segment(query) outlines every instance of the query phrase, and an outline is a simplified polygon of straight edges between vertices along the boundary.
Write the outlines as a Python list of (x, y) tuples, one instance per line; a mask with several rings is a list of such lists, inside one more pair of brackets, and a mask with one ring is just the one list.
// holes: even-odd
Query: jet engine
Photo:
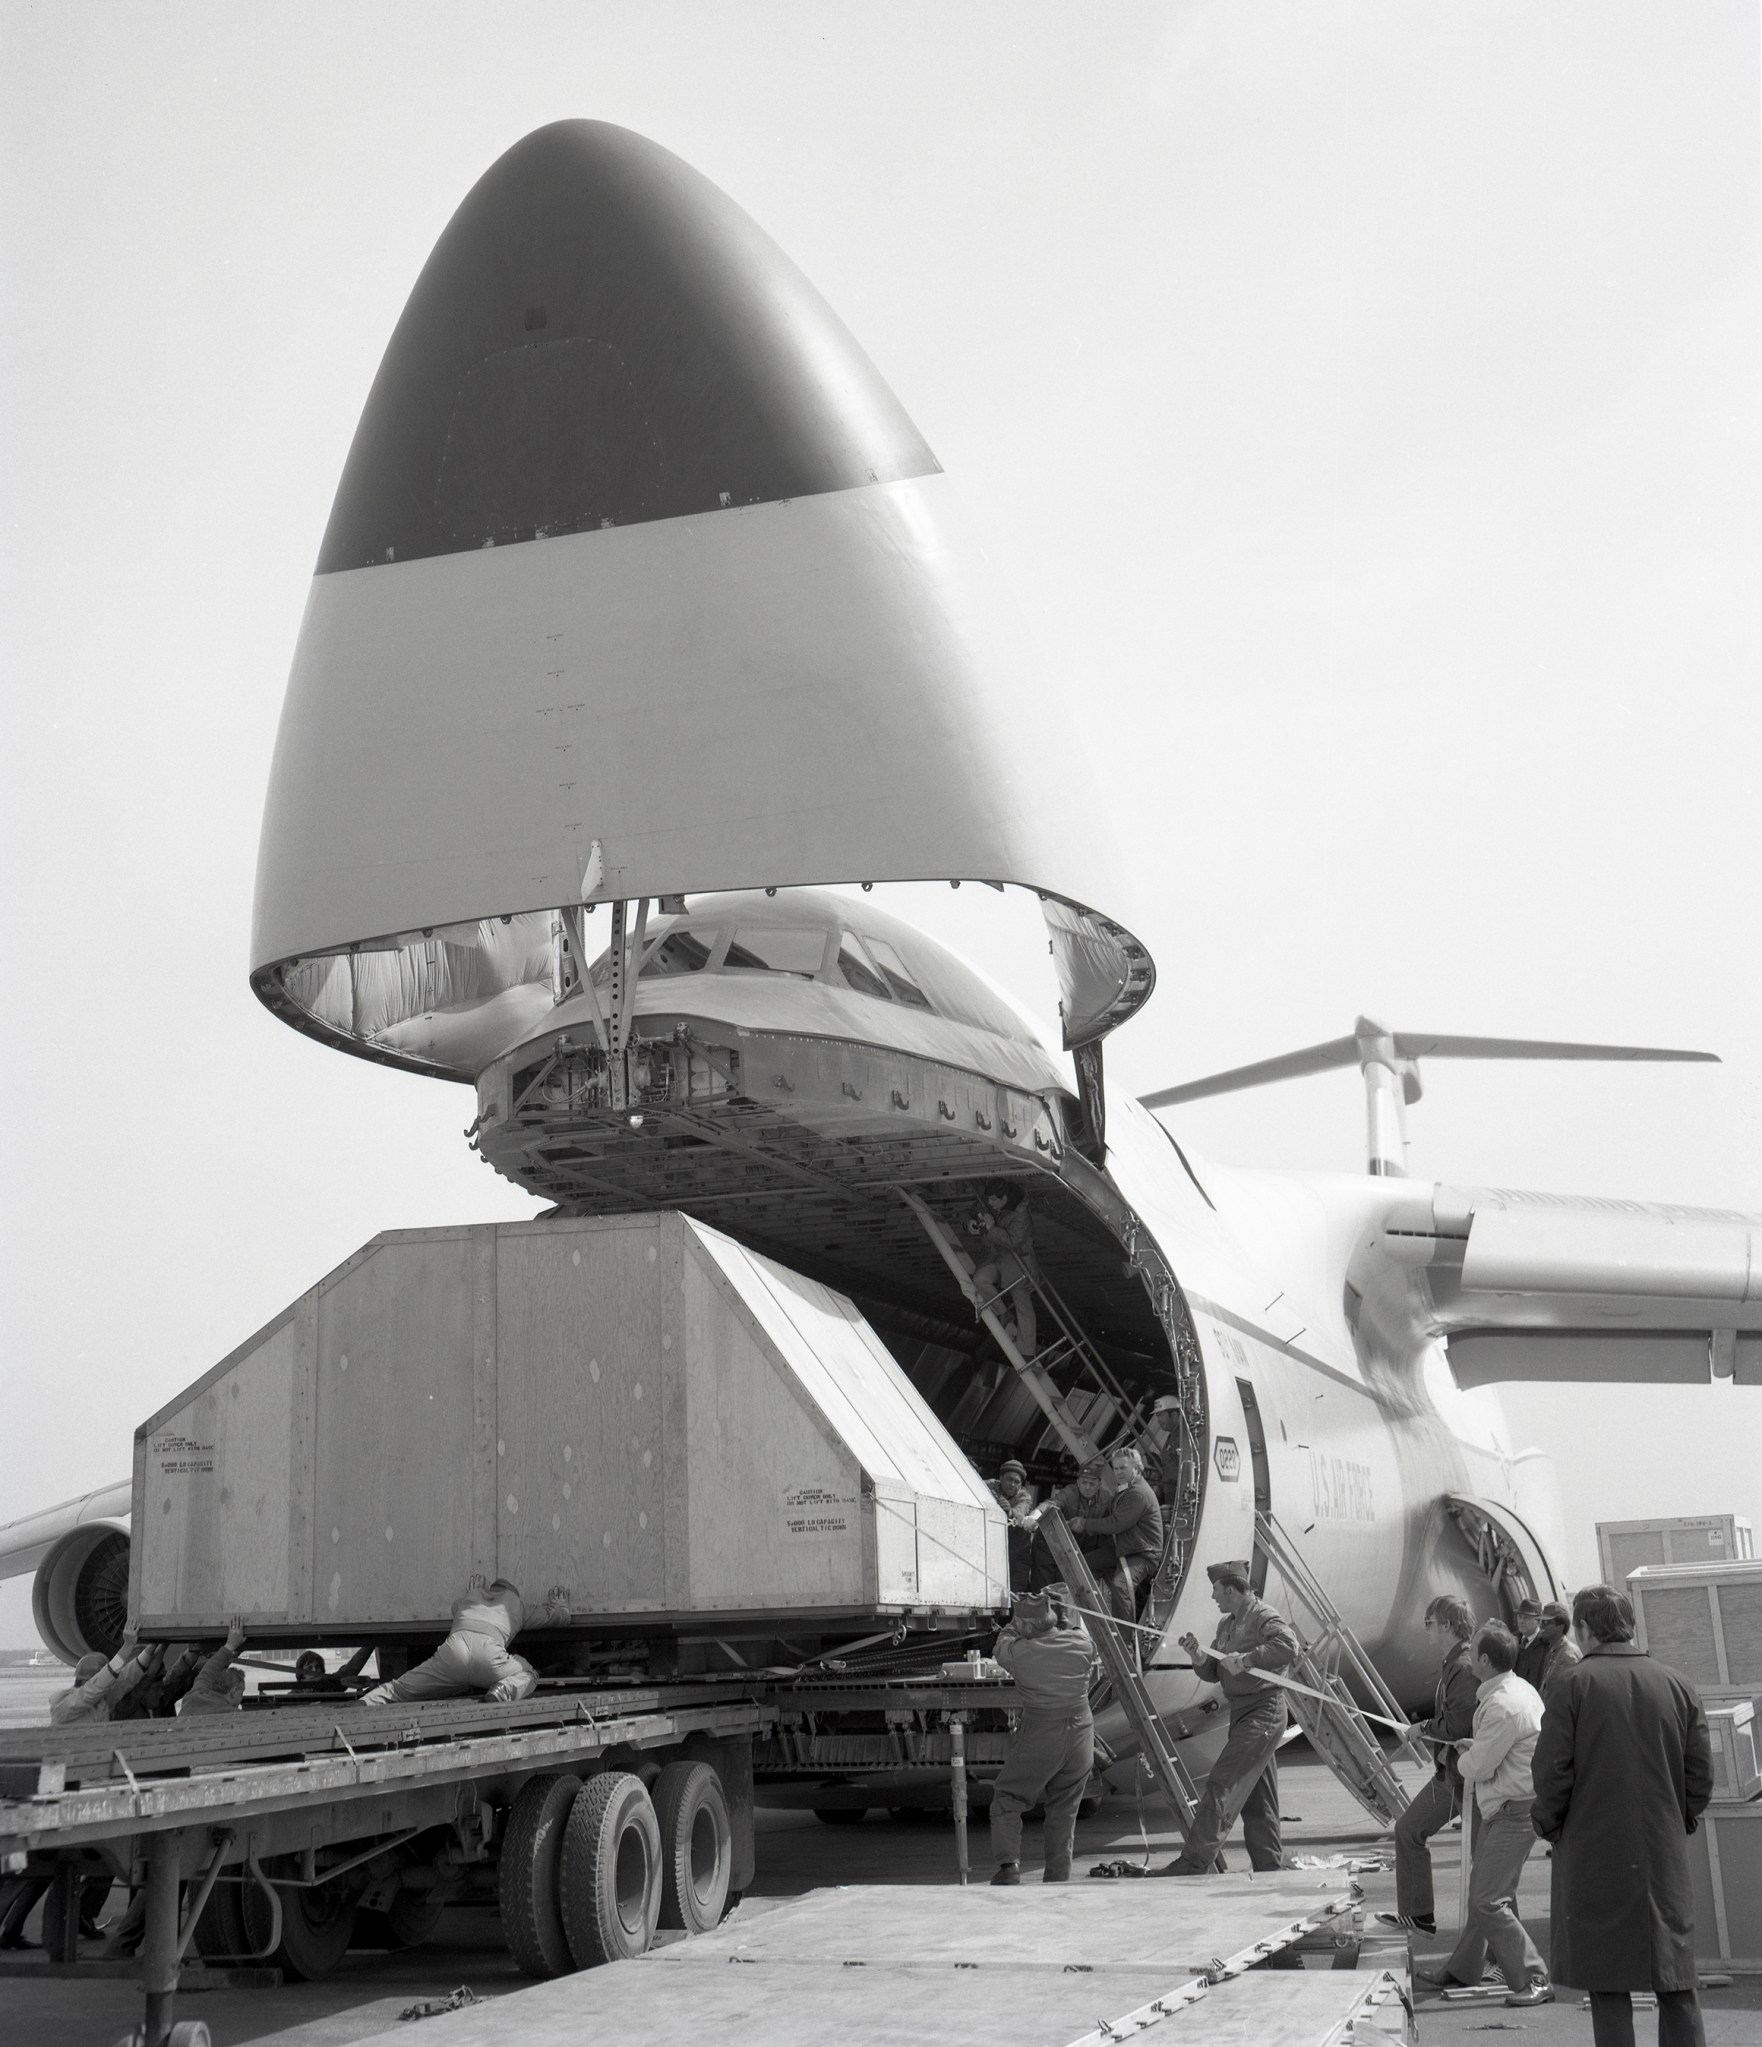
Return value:
[(129, 1522), (133, 1487), (125, 1481), (0, 1528), (0, 1579), (33, 1572), (32, 1602), (35, 1625), (44, 1644), (70, 1665), (91, 1651), (112, 1655), (121, 1642), (128, 1611), (130, 1561)]

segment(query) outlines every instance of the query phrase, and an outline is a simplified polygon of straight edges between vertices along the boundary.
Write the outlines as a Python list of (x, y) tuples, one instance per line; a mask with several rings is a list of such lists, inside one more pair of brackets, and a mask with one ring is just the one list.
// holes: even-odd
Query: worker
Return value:
[(1017, 1726), (994, 1786), (990, 1814), (991, 1847), (997, 1866), (991, 1880), (994, 1885), (1019, 1885), (1023, 1814), (1037, 1803), (1044, 1805), (1042, 1882), (1070, 1881), (1077, 1809), (1094, 1764), (1094, 1734), (1088, 1694), (1101, 1669), (1093, 1643), (1062, 1582), (1018, 1597), (1011, 1620), (999, 1636), (993, 1655), (1014, 1680), (1020, 1706)]
[(157, 1647), (144, 1666), (144, 1678), (112, 1707), (112, 1721), (173, 1717), (178, 1703), (191, 1688), (205, 1654), (200, 1644), (191, 1643), (168, 1661), (165, 1645)]
[[(1570, 1615), (1581, 1660), (1554, 1673), (1532, 1766), (1534, 1831), (1554, 1846), (1551, 1875), (1551, 1959), (1555, 1982), (1588, 1992), (1594, 2047), (1634, 2047), (1633, 1991), (1656, 1993), (1660, 2047), (1704, 2047), (1704, 2026), (1697, 1999), (1696, 1880), (1688, 1844), (1711, 1798), (1713, 1780), (1708, 1720), (1692, 1683), (1636, 1646), (1632, 1604), (1607, 1585), (1578, 1591)], [(1754, 1883), (1727, 1870), (1728, 1886)], [(1753, 1889), (1727, 1892), (1753, 1899)]]
[[(1057, 1510), (1068, 1526), (1106, 1515), (1112, 1497), (1112, 1475), (1106, 1459), (1098, 1456), (1084, 1464), (1074, 1481), (1056, 1489), (1045, 1506)], [(1054, 1555), (1043, 1533), (1036, 1532), (1033, 1546), (1030, 1579), (1031, 1589), (1039, 1590), (1063, 1579), (1063, 1567)], [(1113, 1562), (1112, 1541), (1092, 1535), (1086, 1544), (1081, 1536), (1077, 1540), (1087, 1559), (1091, 1550), (1099, 1554), (1105, 1544), (1109, 1555), (1104, 1570), (1111, 1570)], [(1029, 1525), (1037, 1530), (1044, 1508), (1031, 1515)]]
[(1163, 1549), (1163, 1518), (1160, 1504), (1145, 1477), (1142, 1456), (1135, 1446), (1124, 1444), (1114, 1448), (1107, 1462), (1112, 1483), (1110, 1493), (1069, 1520), (1091, 1569), (1107, 1595), (1115, 1618), (1128, 1623), (1135, 1622), (1142, 1588), (1158, 1564)]
[[(480, 1695), (494, 1702), (514, 1702), (528, 1697), (537, 1686), (537, 1673), (524, 1658), (510, 1654), (508, 1646), (525, 1625), (525, 1609), (519, 1589), (503, 1577), (486, 1584), (479, 1574), (453, 1604), (451, 1632), (438, 1650), (414, 1669), (365, 1693), (362, 1704), (373, 1705)], [(566, 1592), (558, 1586), (546, 1597), (545, 1618), (560, 1626), (569, 1616)]]
[(152, 1651), (140, 1648), (135, 1628), (126, 1628), (118, 1650), (108, 1658), (97, 1652), (87, 1654), (75, 1665), (73, 1686), (57, 1694), (50, 1704), (50, 1723), (59, 1726), (91, 1720), (109, 1720), (119, 1702), (142, 1680)]
[(239, 1709), (245, 1695), (246, 1673), (235, 1661), (247, 1637), (241, 1615), (232, 1618), (224, 1644), (207, 1658), (177, 1708), (179, 1717), (190, 1718), (233, 1712)]
[(1012, 1457), (1004, 1461), (990, 1487), (1007, 1518), (1007, 1544), (1010, 1583), (1013, 1589), (1026, 1590), (1031, 1582), (1033, 1534), (1029, 1519), (1036, 1503), (1033, 1489), (1027, 1484), (1025, 1466)]
[(1025, 1190), (1015, 1183), (998, 1179), (987, 1182), (967, 1231), (978, 1240), (973, 1278), (981, 1302), (992, 1307), (1006, 1327), (1022, 1360), (1032, 1360), (1038, 1348), (1033, 1288), (1040, 1278)]
[(1427, 1604), (1424, 1631), (1441, 1658), (1432, 1716), (1415, 1724), (1414, 1732), (1432, 1743), (1435, 1760), (1433, 1776), (1409, 1803), (1395, 1824), (1397, 1911), (1376, 1915), (1382, 1923), (1407, 1931), (1436, 1932), (1430, 1838), (1461, 1812), (1462, 1780), (1455, 1745), (1471, 1738), (1479, 1686), (1468, 1647), (1475, 1623), (1466, 1602), (1452, 1595), (1440, 1595)]
[(303, 1650), (297, 1658), (294, 1670), (294, 1681), (288, 1695), (290, 1701), (323, 1696), (340, 1696), (346, 1694), (373, 1652), (374, 1646), (370, 1644), (356, 1650), (352, 1657), (333, 1673), (327, 1671), (323, 1655), (315, 1649)]
[(1517, 1673), (1545, 1699), (1555, 1675), (1579, 1662), (1580, 1653), (1571, 1633), (1571, 1616), (1566, 1606), (1559, 1602), (1550, 1602), (1538, 1608), (1536, 1631), (1518, 1652)]
[(1483, 1624), (1471, 1643), (1471, 1660), (1478, 1686), (1471, 1738), (1458, 1749), (1458, 1763), (1465, 1782), (1474, 1786), (1475, 1806), (1467, 1919), (1453, 1950), (1441, 1966), (1413, 1969), (1414, 1984), (1439, 1992), (1454, 1987), (1479, 1988), (1489, 1952), (1507, 1984), (1507, 2004), (1525, 2008), (1554, 2000), (1547, 1968), (1515, 1911), (1517, 1886), (1536, 1837), (1531, 1822), (1533, 1799), (1531, 1764), (1543, 1719), (1543, 1702), (1536, 1689), (1516, 1675), (1517, 1636), (1497, 1621)]
[(1249, 1562), (1230, 1561), (1206, 1566), (1213, 1599), (1222, 1616), (1211, 1651), (1203, 1651), (1191, 1631), (1178, 1639), (1203, 1681), (1220, 1684), (1229, 1708), (1229, 1734), (1207, 1781), (1181, 1854), (1156, 1874), (1164, 1876), (1205, 1876), (1220, 1866), (1220, 1844), (1239, 1814), (1252, 1869), (1274, 1871), (1283, 1865), (1276, 1754), (1288, 1723), (1284, 1693), (1260, 1673), (1288, 1671), (1299, 1653), (1299, 1641), (1289, 1621), (1253, 1593)]
[(1521, 1650), (1534, 1640), (1539, 1626), (1541, 1610), (1540, 1604), (1534, 1597), (1526, 1597), (1520, 1600), (1514, 1612), (1512, 1624)]

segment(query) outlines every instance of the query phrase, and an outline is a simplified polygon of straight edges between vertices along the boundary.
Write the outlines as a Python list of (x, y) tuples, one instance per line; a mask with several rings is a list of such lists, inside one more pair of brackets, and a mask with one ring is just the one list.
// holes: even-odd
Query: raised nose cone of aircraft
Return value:
[(558, 986), (559, 911), (604, 900), (835, 882), (974, 878), (1032, 886), (1045, 897), (1071, 1044), (1096, 1038), (1143, 1002), (1154, 980), (1148, 956), (1123, 927), (1101, 808), (1068, 741), (1074, 714), (1048, 686), (929, 448), (856, 342), (793, 264), (732, 201), (665, 149), (599, 122), (560, 122), (511, 148), (468, 195), (424, 267), (378, 373), (342, 476), (296, 651), (266, 804), (253, 935), (253, 986), (287, 1020), (356, 1052), (435, 1070), (398, 1026), (437, 1013), (468, 1018), (471, 1050), (531, 1027)]
[(539, 130), (509, 150), (468, 195), (425, 266), (386, 352), (350, 453), (317, 564), (320, 574), (784, 500), (927, 475), (939, 469), (933, 454), (851, 335), (785, 254), (715, 186), (671, 153), (628, 131), (602, 123), (569, 120)]

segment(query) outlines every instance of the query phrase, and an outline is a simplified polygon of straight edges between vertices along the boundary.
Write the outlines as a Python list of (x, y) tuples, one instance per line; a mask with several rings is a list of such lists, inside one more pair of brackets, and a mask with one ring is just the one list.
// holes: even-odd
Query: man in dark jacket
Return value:
[(1430, 1838), (1461, 1812), (1462, 1780), (1453, 1744), (1465, 1742), (1472, 1736), (1479, 1686), (1468, 1647), (1475, 1623), (1463, 1600), (1446, 1594), (1433, 1599), (1426, 1609), (1424, 1627), (1442, 1657), (1432, 1716), (1416, 1724), (1416, 1731), (1436, 1745), (1433, 1779), (1417, 1793), (1395, 1824), (1397, 1908), (1394, 1914), (1377, 1914), (1385, 1924), (1432, 1933), (1436, 1930)]
[(1580, 1652), (1571, 1635), (1571, 1619), (1568, 1609), (1560, 1602), (1550, 1602), (1539, 1609), (1537, 1629), (1518, 1652), (1517, 1674), (1545, 1698), (1548, 1686), (1561, 1669), (1569, 1668), (1579, 1660)]
[(1590, 1993), (1595, 2047), (1633, 2047), (1632, 1990), (1656, 1992), (1660, 2047), (1705, 2047), (1696, 1993), (1693, 1882), (1686, 1843), (1712, 1795), (1708, 1725), (1693, 1685), (1634, 1645), (1632, 1607), (1623, 1595), (1597, 1585), (1575, 1595), (1571, 1619), (1583, 1660), (1553, 1678), (1533, 1764), (1535, 1830), (1554, 1846), (1551, 1879), (1551, 1961), (1555, 1981)]
[(1071, 1611), (1068, 1590), (1062, 1583), (1017, 1599), (1012, 1619), (999, 1636), (994, 1655), (1014, 1680), (1019, 1710), (1017, 1727), (994, 1788), (990, 1812), (991, 1845), (997, 1865), (992, 1884), (1019, 1884), (1023, 1814), (1037, 1803), (1044, 1803), (1043, 1882), (1069, 1881), (1078, 1804), (1094, 1765), (1093, 1723), (1087, 1695), (1099, 1671), (1099, 1660), (1081, 1618)]
[(1081, 1511), (1068, 1522), (1088, 1563), (1106, 1594), (1116, 1619), (1134, 1622), (1142, 1586), (1156, 1568), (1164, 1545), (1162, 1508), (1144, 1475), (1143, 1457), (1134, 1446), (1123, 1445), (1112, 1451), (1109, 1462), (1114, 1491)]
[(1214, 1600), (1223, 1615), (1210, 1652), (1202, 1651), (1191, 1632), (1179, 1638), (1200, 1678), (1220, 1685), (1229, 1708), (1229, 1735), (1209, 1775), (1181, 1854), (1155, 1874), (1162, 1876), (1205, 1875), (1217, 1869), (1220, 1843), (1240, 1814), (1252, 1869), (1259, 1871), (1277, 1870), (1283, 1863), (1276, 1755), (1288, 1721), (1284, 1693), (1259, 1673), (1287, 1671), (1298, 1655), (1298, 1639), (1288, 1620), (1252, 1593), (1249, 1562), (1235, 1561), (1206, 1566)]

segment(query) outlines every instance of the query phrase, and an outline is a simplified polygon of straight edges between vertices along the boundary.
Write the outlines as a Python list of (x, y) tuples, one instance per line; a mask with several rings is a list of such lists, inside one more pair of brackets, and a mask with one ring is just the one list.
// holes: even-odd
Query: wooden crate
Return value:
[(1635, 1608), (1638, 1643), (1648, 1652), (1703, 1687), (1762, 1688), (1762, 1564), (1751, 1561), (1698, 1567), (1643, 1567), (1630, 1573), (1626, 1584)]
[(1704, 1700), (1711, 1740), (1715, 1801), (1743, 1802), (1762, 1794), (1762, 1778), (1759, 1774), (1753, 1703), (1747, 1699), (1722, 1701)]
[(510, 1577), (535, 1605), (552, 1584), (565, 1586), (577, 1621), (681, 1624), (694, 1618), (971, 1612), (1006, 1600), (1006, 1525), (989, 1491), (852, 1303), (682, 1216), (670, 1213), (393, 1233), (376, 1239), (142, 1427), (136, 1437), (132, 1606), (147, 1631), (218, 1629), (242, 1611), (256, 1634), (361, 1639), (373, 1632), (432, 1632), (473, 1574)]
[(1597, 1545), (1603, 1582), (1620, 1589), (1632, 1571), (1642, 1567), (1689, 1566), (1753, 1559), (1752, 1525), (1746, 1518), (1732, 1515), (1662, 1518), (1596, 1524)]
[(1718, 1964), (1747, 1973), (1762, 1972), (1762, 1802), (1710, 1807), (1688, 1842), (1695, 1895), (1696, 1955), (1704, 1965)]

